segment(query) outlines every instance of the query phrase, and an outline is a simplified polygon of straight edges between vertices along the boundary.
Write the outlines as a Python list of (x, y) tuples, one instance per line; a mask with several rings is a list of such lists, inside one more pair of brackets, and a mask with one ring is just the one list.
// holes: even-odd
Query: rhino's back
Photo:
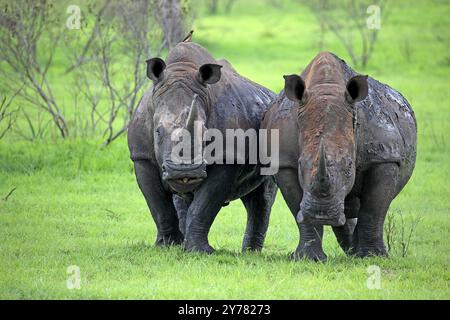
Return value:
[[(372, 163), (393, 162), (397, 163), (401, 166), (401, 171), (412, 171), (415, 162), (417, 134), (416, 122), (413, 110), (405, 98), (397, 91), (389, 86), (378, 81), (368, 76), (369, 91), (367, 98), (356, 104), (357, 112), (357, 160), (360, 167), (368, 166)], [(358, 74), (353, 69), (349, 67), (345, 61), (336, 56), (335, 57), (340, 61), (346, 82), (352, 77)]]
[(221, 130), (230, 129), (259, 129), (264, 112), (266, 111), (275, 95), (272, 91), (251, 81), (246, 78), (239, 75), (231, 66), (228, 68), (224, 68), (222, 77), (216, 88), (216, 100), (212, 108), (209, 119), (209, 127), (213, 127)]
[(411, 174), (414, 167), (416, 152), (417, 133), (416, 122), (413, 110), (405, 98), (397, 91), (385, 84), (381, 83), (374, 79), (369, 77), (368, 79), (369, 87), (369, 93), (367, 98), (357, 104), (357, 122), (358, 162), (363, 167), (371, 163), (394, 162), (399, 164), (401, 179), (407, 180)]

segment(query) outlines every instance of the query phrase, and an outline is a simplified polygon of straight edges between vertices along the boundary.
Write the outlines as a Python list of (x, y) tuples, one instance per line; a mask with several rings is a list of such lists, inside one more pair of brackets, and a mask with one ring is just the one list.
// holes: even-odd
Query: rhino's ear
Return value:
[(368, 94), (368, 88), (367, 75), (359, 75), (352, 77), (348, 82), (346, 88), (346, 97), (347, 101), (351, 103), (355, 103), (360, 101), (366, 98)]
[(294, 74), (295, 75), (286, 75), (282, 77), (285, 79), (285, 89), (284, 87), (286, 97), (291, 101), (303, 103), (305, 101), (306, 97), (306, 88), (304, 80), (299, 76)]
[(217, 64), (203, 64), (199, 69), (198, 75), (200, 82), (201, 82), (205, 84), (213, 84), (219, 81), (221, 77), (221, 70), (222, 66)]
[(147, 65), (147, 77), (152, 80), (155, 81), (160, 81), (163, 77), (166, 66), (165, 62), (162, 59), (158, 58), (153, 58), (146, 61)]

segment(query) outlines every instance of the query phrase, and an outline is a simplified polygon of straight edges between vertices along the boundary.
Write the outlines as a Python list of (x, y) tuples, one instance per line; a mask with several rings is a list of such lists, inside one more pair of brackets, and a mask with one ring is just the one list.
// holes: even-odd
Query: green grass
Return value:
[[(225, 298), (238, 299), (371, 298), (384, 299), (405, 298), (450, 299), (449, 195), (450, 159), (449, 144), (445, 139), (450, 133), (450, 77), (449, 52), (443, 43), (436, 41), (436, 32), (450, 43), (450, 5), (442, 1), (416, 1), (413, 5), (406, 1), (396, 3), (387, 22), (383, 23), (377, 48), (366, 70), (361, 70), (401, 91), (412, 104), (416, 114), (419, 131), (418, 157), (415, 172), (410, 182), (392, 204), (390, 211), (402, 210), (408, 223), (420, 215), (422, 220), (414, 234), (408, 256), (403, 258), (397, 251), (388, 259), (375, 258), (357, 259), (347, 257), (340, 249), (330, 229), (326, 227), (324, 248), (329, 258), (326, 263), (296, 262), (288, 260), (288, 254), (296, 248), (298, 237), (296, 225), (280, 195), (274, 205), (265, 248), (262, 254), (239, 253), (245, 225), (245, 209), (237, 200), (220, 212), (210, 232), (210, 242), (218, 251), (212, 256), (185, 253), (179, 248), (154, 248), (156, 229), (136, 183), (124, 136), (107, 149), (100, 149), (98, 140), (40, 141), (31, 143), (8, 137), (0, 142), (0, 299), (134, 298), (163, 299)], [(244, 75), (276, 91), (280, 90), (283, 84), (281, 75), (300, 71), (316, 55), (318, 27), (313, 17), (304, 6), (289, 2), (281, 9), (266, 8), (263, 1), (238, 1), (230, 15), (200, 16), (195, 22), (195, 40), (204, 45), (217, 58), (225, 57)], [(79, 266), (81, 273), (81, 290), (69, 290), (66, 285), (67, 268), (72, 265)], [(381, 267), (381, 290), (368, 289), (366, 283), (369, 276), (367, 269), (371, 264)], [(327, 35), (324, 49), (332, 51), (349, 61), (342, 47), (332, 35)], [(401, 53), (400, 43), (408, 38), (412, 49), (411, 62), (407, 62)], [(15, 187), (7, 201), (2, 199)]]

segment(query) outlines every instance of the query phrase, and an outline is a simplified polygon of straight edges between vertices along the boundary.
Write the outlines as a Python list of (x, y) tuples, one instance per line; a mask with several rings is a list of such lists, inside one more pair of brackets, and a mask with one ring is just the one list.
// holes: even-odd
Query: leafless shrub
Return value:
[(401, 210), (394, 210), (389, 212), (386, 218), (384, 229), (388, 252), (398, 251), (402, 257), (406, 257), (409, 251), (412, 238), (416, 230), (419, 223), (420, 223), (422, 219), (421, 215), (416, 217), (408, 223), (407, 223)]
[[(49, 120), (44, 111), (40, 109), (34, 110), (28, 110), (25, 108), (21, 108), (19, 113), (23, 118), (25, 120), (20, 123), (16, 123), (14, 127), (14, 132), (20, 137), (25, 140), (30, 141), (35, 141), (44, 138), (52, 121), (53, 120)], [(29, 111), (33, 111), (32, 113)]]
[(82, 48), (81, 51), (75, 50), (74, 62), (66, 69), (66, 73), (68, 73), (88, 62), (94, 59), (90, 56), (90, 49), (93, 45), (93, 44), (97, 39), (98, 34), (100, 25), (105, 16), (105, 12), (108, 8), (110, 4), (110, 0), (105, 0), (102, 2), (93, 0), (87, 3), (88, 14), (95, 17), (92, 29), (87, 29), (87, 22), (85, 18), (83, 21), (84, 22), (83, 26), (78, 32), (72, 33), (72, 36), (67, 38), (67, 44), (75, 48)]
[[(3, 84), (9, 92), (14, 92), (21, 86), (20, 95), (21, 99), (29, 105), (44, 110), (52, 119), (59, 131), (61, 136), (65, 139), (70, 133), (60, 105), (54, 94), (54, 88), (48, 76), (48, 72), (52, 67), (55, 53), (61, 38), (63, 28), (57, 26), (59, 22), (56, 15), (49, 14), (53, 7), (53, 2), (45, 0), (33, 1), (10, 1), (2, 5), (0, 12), (0, 60), (3, 65), (0, 72), (0, 76), (4, 79), (8, 79)], [(46, 36), (42, 37), (45, 32)]]
[(321, 33), (319, 42), (319, 46), (323, 46), (323, 36), (325, 32), (331, 31), (345, 48), (354, 66), (365, 68), (373, 53), (378, 38), (379, 28), (368, 28), (367, 23), (367, 11), (370, 5), (376, 5), (380, 9), (381, 17), (385, 20), (388, 12), (386, 5), (387, 1), (380, 0), (376, 1), (370, 0), (345, 0), (337, 2), (329, 0), (303, 0), (302, 2), (307, 5), (316, 17), (320, 27)]
[(386, 240), (387, 248), (388, 252), (392, 252), (394, 247), (397, 247), (397, 236), (398, 238), (397, 229), (397, 220), (394, 212), (387, 214), (384, 226), (384, 232)]
[[(155, 17), (162, 29), (164, 36), (164, 40), (163, 45), (170, 49), (178, 43), (182, 41), (190, 28), (189, 26), (190, 8), (188, 0), (153, 0), (154, 13)], [(216, 3), (217, 1), (211, 1)]]
[[(188, 0), (126, 0), (122, 1), (100, 0), (86, 0), (81, 19), (80, 29), (71, 30), (65, 20), (64, 6), (53, 0), (40, 0), (34, 2), (23, 0), (0, 4), (0, 76), (8, 80), (1, 83), (1, 88), (7, 92), (13, 92), (21, 87), (20, 100), (26, 107), (20, 112), (21, 120), (15, 131), (26, 140), (34, 140), (43, 136), (48, 128), (45, 117), (50, 118), (62, 138), (99, 134), (103, 134), (105, 146), (109, 144), (126, 131), (127, 125), (136, 105), (140, 92), (147, 80), (145, 74), (145, 59), (159, 55), (164, 46), (171, 47), (185, 36), (182, 26), (184, 27)], [(62, 74), (54, 65), (54, 57), (63, 55), (65, 59), (65, 70)]]
[(7, 132), (11, 130), (16, 117), (17, 111), (18, 113), (18, 108), (12, 108), (12, 103), (14, 99), (20, 91), (20, 88), (13, 96), (8, 99), (5, 94), (2, 98), (0, 95), (0, 140), (5, 136)]
[[(138, 94), (147, 80), (145, 74), (145, 60), (150, 57), (159, 55), (163, 47), (160, 40), (161, 34), (153, 17), (154, 13), (150, 0), (133, 1), (129, 0), (118, 2), (105, 2), (96, 13), (96, 20), (92, 29), (80, 39), (87, 39), (74, 61), (77, 61), (75, 67), (68, 69), (76, 75), (74, 85), (81, 97), (74, 97), (74, 101), (79, 101), (75, 98), (82, 99), (89, 107), (88, 117), (78, 119), (78, 125), (95, 133), (100, 126), (105, 137), (104, 145), (108, 145), (126, 131), (127, 125), (137, 103)], [(154, 43), (159, 43), (155, 49), (150, 46)]]
[(185, 1), (175, 0), (141, 0), (135, 1), (127, 0), (119, 2), (106, 1), (102, 2), (94, 1), (90, 7), (93, 14), (96, 18), (92, 28), (86, 30), (77, 39), (81, 49), (74, 58), (77, 63), (66, 71), (76, 74), (74, 86), (80, 94), (79, 99), (89, 106), (88, 119), (79, 118), (77, 123), (79, 127), (94, 133), (101, 129), (105, 138), (104, 145), (108, 145), (125, 132), (129, 121), (137, 104), (137, 99), (144, 85), (147, 81), (145, 71), (145, 60), (151, 57), (159, 56), (164, 47), (171, 47), (182, 40), (185, 35), (184, 28), (185, 19), (187, 12)]

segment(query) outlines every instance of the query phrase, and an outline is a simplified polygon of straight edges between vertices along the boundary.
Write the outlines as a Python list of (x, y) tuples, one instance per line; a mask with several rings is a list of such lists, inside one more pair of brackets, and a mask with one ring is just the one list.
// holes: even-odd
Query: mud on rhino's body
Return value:
[(406, 184), (414, 168), (416, 153), (416, 123), (413, 111), (404, 97), (392, 88), (370, 77), (359, 76), (342, 60), (330, 53), (325, 52), (319, 54), (306, 68), (301, 76), (285, 76), (286, 85), (264, 117), (262, 128), (280, 129), (280, 167), (276, 180), (289, 207), (297, 221), (301, 236), (299, 245), (293, 256), (300, 258), (304, 257), (316, 260), (326, 259), (321, 242), (324, 224), (330, 224), (341, 246), (346, 252), (355, 253), (359, 256), (387, 254), (383, 240), (383, 228), (384, 218), (390, 203)]
[(275, 95), (269, 90), (239, 75), (226, 60), (216, 61), (203, 47), (191, 42), (182, 42), (171, 50), (165, 62), (157, 58), (148, 61), (148, 75), (154, 82), (153, 87), (145, 93), (129, 126), (128, 141), (138, 183), (144, 195), (157, 227), (157, 244), (181, 243), (184, 239), (186, 248), (193, 251), (212, 252), (212, 247), (208, 245), (207, 235), (215, 217), (222, 206), (232, 200), (241, 198), (247, 210), (248, 218), (243, 249), (261, 249), (268, 224), (270, 211), (277, 189), (273, 177), (259, 175), (259, 165), (226, 165), (214, 164), (188, 165), (176, 164), (169, 158), (172, 147), (171, 136), (175, 129), (184, 128), (192, 131), (190, 124), (193, 120), (201, 122), (206, 129), (215, 128), (225, 134), (225, 129), (259, 129), (262, 117)]

